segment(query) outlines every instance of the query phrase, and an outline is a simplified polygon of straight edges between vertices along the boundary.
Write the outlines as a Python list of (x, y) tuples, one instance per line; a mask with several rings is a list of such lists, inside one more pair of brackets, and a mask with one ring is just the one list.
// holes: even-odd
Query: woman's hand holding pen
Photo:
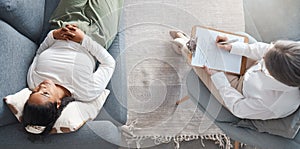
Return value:
[[(231, 48), (232, 50), (232, 45), (229, 43), (232, 43), (236, 41), (236, 39), (230, 40), (228, 40), (228, 38), (224, 36), (219, 36), (219, 34), (216, 38), (216, 43), (218, 47), (227, 51), (230, 52)], [(206, 73), (210, 75), (212, 75), (218, 72), (219, 72), (219, 71), (212, 69), (211, 69), (206, 66), (203, 67), (203, 68)]]
[(223, 36), (219, 36), (219, 34), (216, 38), (216, 43), (218, 47), (227, 51), (230, 52), (231, 48), (232, 50), (232, 45), (229, 43), (236, 42), (234, 41), (230, 42), (227, 37)]

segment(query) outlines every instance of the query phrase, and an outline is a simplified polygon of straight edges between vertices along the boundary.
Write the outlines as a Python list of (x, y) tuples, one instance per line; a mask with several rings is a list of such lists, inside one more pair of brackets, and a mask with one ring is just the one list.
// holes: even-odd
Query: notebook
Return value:
[(196, 49), (192, 56), (191, 61), (191, 65), (201, 67), (206, 66), (209, 68), (223, 71), (235, 74), (242, 75), (245, 73), (246, 67), (246, 57), (241, 56), (237, 55), (231, 54), (227, 51), (224, 50), (217, 47), (216, 42), (216, 38), (218, 35), (225, 36), (230, 40), (234, 39), (238, 42), (248, 42), (248, 38), (246, 36), (233, 33), (215, 29), (207, 27), (201, 26), (194, 26), (192, 30), (192, 38), (197, 38), (197, 44)]

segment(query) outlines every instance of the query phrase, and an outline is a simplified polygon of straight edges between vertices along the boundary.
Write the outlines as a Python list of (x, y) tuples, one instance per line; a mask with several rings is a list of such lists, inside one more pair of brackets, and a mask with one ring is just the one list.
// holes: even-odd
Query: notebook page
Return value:
[(197, 45), (196, 50), (193, 55), (192, 58), (191, 65), (203, 67), (204, 65), (210, 68), (218, 70), (222, 70), (228, 72), (236, 73), (239, 74), (241, 66), (242, 56), (231, 54), (228, 52), (217, 47), (216, 43), (215, 42), (218, 35), (224, 36), (228, 37), (228, 40), (233, 39), (238, 39), (238, 42), (244, 42), (244, 37), (237, 36), (233, 35), (206, 29), (205, 28), (197, 27), (196, 33), (197, 41)]

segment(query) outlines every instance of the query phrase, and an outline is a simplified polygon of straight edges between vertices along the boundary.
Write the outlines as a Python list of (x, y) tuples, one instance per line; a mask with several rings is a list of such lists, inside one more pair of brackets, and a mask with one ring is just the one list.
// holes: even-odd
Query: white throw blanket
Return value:
[(122, 127), (128, 135), (127, 140), (129, 144), (139, 147), (148, 147), (157, 144), (169, 142), (173, 140), (179, 149), (179, 142), (184, 140), (187, 141), (201, 138), (215, 140), (221, 147), (230, 148), (230, 139), (202, 113), (190, 99), (182, 103), (178, 106), (175, 106), (175, 102), (187, 94), (185, 83), (185, 78), (188, 72), (191, 68), (186, 63), (182, 56), (175, 53), (172, 48), (171, 39), (169, 35), (169, 30), (181, 30), (189, 34), (193, 25), (202, 25), (232, 32), (240, 31), (244, 31), (245, 27), (243, 8), (242, 0), (213, 0), (211, 1), (203, 0), (125, 0), (125, 3), (120, 37), (125, 41), (125, 47), (126, 61), (128, 84), (128, 119), (127, 126)]

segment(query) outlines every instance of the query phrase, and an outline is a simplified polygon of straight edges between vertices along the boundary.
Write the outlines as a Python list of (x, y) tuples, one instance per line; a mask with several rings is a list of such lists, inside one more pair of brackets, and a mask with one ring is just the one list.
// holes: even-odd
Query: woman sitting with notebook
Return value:
[[(260, 42), (256, 42), (251, 44), (239, 42), (224, 44), (218, 44), (220, 42), (229, 40), (225, 37), (219, 35), (216, 39), (216, 43), (218, 47), (231, 53), (244, 56), (248, 58), (247, 65), (247, 69), (245, 74), (241, 76), (235, 75), (229, 73), (213, 70), (206, 67), (201, 68), (197, 67), (192, 67), (202, 81), (216, 98), (216, 99), (236, 116), (240, 118), (255, 119), (260, 119), (264, 120), (269, 119), (273, 119), (285, 117), (291, 114), (298, 109), (300, 102), (300, 42), (284, 40), (280, 40), (270, 44)], [(170, 34), (175, 44), (174, 49), (177, 53), (181, 54), (189, 60), (188, 56), (191, 50), (195, 49), (196, 45), (194, 42), (191, 42), (189, 37), (185, 33), (178, 31), (170, 31)]]

